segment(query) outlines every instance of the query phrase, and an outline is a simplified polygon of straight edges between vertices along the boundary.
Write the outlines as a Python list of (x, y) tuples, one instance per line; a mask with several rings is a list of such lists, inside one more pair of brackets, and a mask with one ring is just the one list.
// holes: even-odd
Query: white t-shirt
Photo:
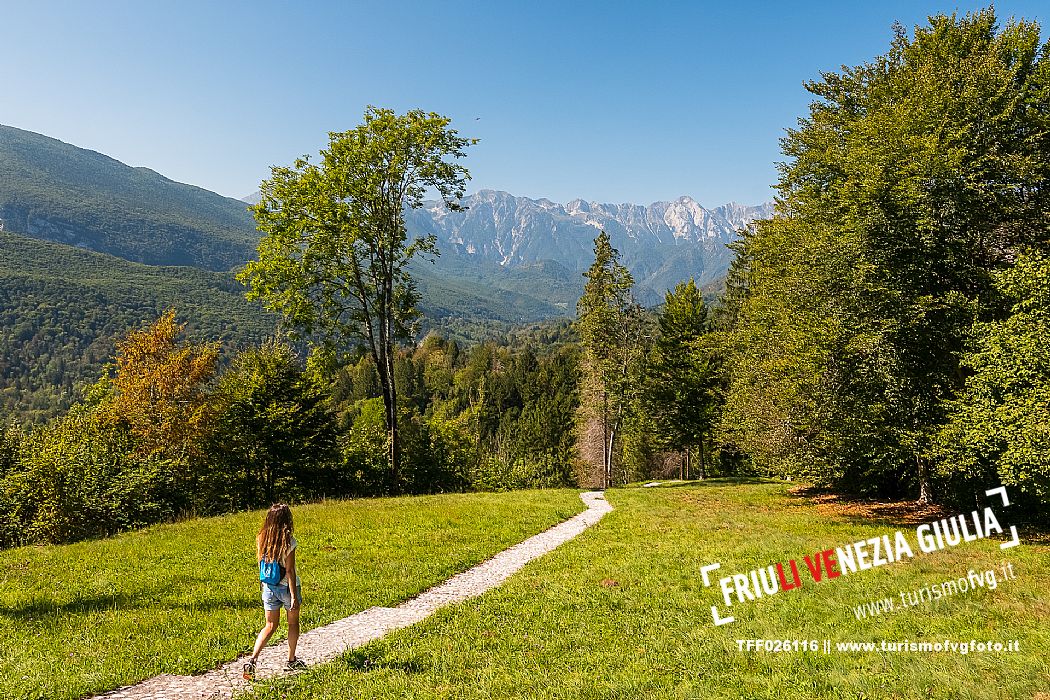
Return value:
[[(281, 563), (284, 568), (284, 575), (278, 584), (279, 585), (285, 586), (289, 585), (287, 572), (288, 568), (284, 562)], [(297, 548), (297, 540), (292, 536), (289, 543), (288, 556)], [(301, 584), (301, 579), (297, 574), (297, 586)]]

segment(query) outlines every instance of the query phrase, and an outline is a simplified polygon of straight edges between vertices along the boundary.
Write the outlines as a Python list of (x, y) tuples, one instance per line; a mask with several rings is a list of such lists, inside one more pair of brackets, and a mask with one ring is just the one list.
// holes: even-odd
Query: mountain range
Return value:
[[(440, 201), (427, 201), (423, 207), (405, 213), (410, 234), (434, 234), (442, 251), (476, 261), (494, 262), (505, 268), (527, 268), (541, 262), (557, 264), (567, 271), (583, 272), (593, 260), (592, 240), (598, 230), (606, 230), (639, 284), (641, 297), (658, 300), (661, 292), (692, 276), (700, 285), (711, 284), (723, 278), (732, 254), (725, 244), (737, 239), (737, 232), (755, 220), (773, 216), (773, 203), (752, 206), (730, 203), (709, 210), (688, 196), (647, 205), (599, 203), (576, 199), (562, 206), (549, 200), (515, 196), (502, 191), (482, 190), (464, 199), (464, 211), (451, 211)], [(248, 204), (257, 204), (262, 196), (258, 191), (241, 199)]]
[(620, 251), (622, 262), (631, 270), (642, 296), (662, 298), (663, 292), (691, 276), (701, 285), (714, 282), (725, 275), (733, 252), (725, 245), (737, 238), (737, 231), (754, 220), (772, 217), (772, 204), (747, 206), (731, 203), (708, 210), (688, 196), (646, 206), (634, 204), (605, 204), (577, 199), (563, 205), (544, 199), (532, 199), (484, 189), (463, 199), (464, 211), (450, 211), (442, 202), (426, 202), (423, 208), (406, 211), (406, 222), (409, 234), (434, 234), (442, 254), (497, 264), (504, 268), (517, 268), (550, 261), (579, 274), (593, 263), (593, 240), (602, 229), (608, 233), (613, 246)]
[[(254, 255), (259, 236), (245, 202), (171, 180), (147, 168), (129, 167), (113, 158), (36, 133), (0, 125), (0, 412), (46, 417), (69, 402), (76, 384), (95, 379), (118, 337), (174, 304), (200, 340), (221, 340), (229, 349), (258, 341), (276, 322), (256, 304), (247, 302), (232, 273)], [(412, 269), (421, 293), (426, 328), (437, 328), (466, 341), (506, 331), (511, 325), (573, 315), (593, 253), (593, 238), (605, 229), (636, 278), (639, 300), (647, 306), (661, 302), (664, 290), (691, 276), (710, 290), (724, 274), (732, 254), (726, 245), (749, 220), (771, 216), (771, 205), (749, 207), (733, 204), (707, 209), (688, 197), (648, 205), (606, 204), (576, 200), (563, 204), (485, 189), (464, 198), (465, 211), (452, 212), (439, 201), (405, 213), (410, 235), (435, 235), (441, 255), (433, 262), (416, 261)]]
[(242, 263), (253, 253), (258, 237), (252, 218), (243, 203), (194, 186), (175, 182), (149, 169), (130, 167), (108, 156), (29, 131), (0, 125), (0, 220), (6, 230), (34, 238), (61, 243), (108, 254), (134, 262), (157, 265), (179, 265), (211, 270), (227, 270)]
[[(546, 199), (533, 199), (493, 190), (482, 190), (463, 199), (461, 211), (451, 211), (441, 201), (427, 201), (422, 208), (406, 211), (406, 223), (410, 235), (434, 234), (442, 253), (478, 263), (497, 264), (502, 269), (529, 268), (541, 264), (553, 265), (567, 273), (585, 271), (593, 260), (593, 238), (604, 229), (635, 278), (640, 298), (657, 304), (665, 290), (692, 276), (701, 286), (715, 283), (725, 275), (733, 255), (727, 244), (737, 239), (739, 231), (753, 221), (773, 217), (773, 203), (751, 206), (731, 202), (708, 210), (689, 196), (648, 205), (599, 203), (576, 199), (563, 205)], [(261, 200), (258, 191), (240, 200), (253, 205)], [(582, 281), (572, 287), (576, 298), (582, 289)]]

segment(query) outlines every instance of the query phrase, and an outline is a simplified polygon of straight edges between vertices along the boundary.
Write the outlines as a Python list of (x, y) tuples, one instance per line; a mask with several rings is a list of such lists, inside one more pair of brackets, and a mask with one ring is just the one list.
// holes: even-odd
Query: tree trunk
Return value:
[(700, 479), (703, 480), (706, 478), (706, 471), (705, 452), (704, 439), (702, 436), (699, 442), (700, 473)]
[(611, 438), (609, 425), (608, 392), (603, 389), (603, 413), (602, 417), (603, 439), (603, 458), (601, 488), (605, 489), (609, 488), (611, 479)]
[(389, 469), (392, 488), (397, 486), (400, 472), (400, 459), (401, 453), (399, 429), (396, 414), (396, 407), (395, 412), (391, 419), (391, 423), (389, 431), (389, 450), (388, 455), (390, 467)]
[(373, 349), (373, 357), (379, 377), (384, 405), (384, 417), (386, 430), (388, 438), (388, 472), (389, 487), (393, 489), (397, 486), (400, 470), (400, 444), (397, 415), (397, 395), (394, 381), (393, 362), (393, 349), (386, 340), (386, 326), (380, 325), (380, 347)]
[(387, 409), (388, 413), (389, 448), (389, 468), (392, 488), (398, 484), (400, 473), (400, 458), (401, 454), (397, 410), (397, 393), (394, 379), (393, 360), (393, 354), (392, 350), (387, 353), (387, 372), (389, 379), (389, 401)]
[(932, 489), (930, 483), (928, 466), (925, 460), (916, 455), (920, 493), (917, 503), (920, 505), (926, 505), (932, 503), (933, 499)]

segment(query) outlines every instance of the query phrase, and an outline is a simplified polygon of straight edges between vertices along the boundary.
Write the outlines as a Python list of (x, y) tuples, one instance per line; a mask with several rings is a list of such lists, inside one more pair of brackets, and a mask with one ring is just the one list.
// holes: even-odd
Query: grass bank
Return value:
[[(1001, 551), (999, 541), (983, 540), (924, 555), (915, 545), (915, 522), (878, 519), (824, 501), (790, 494), (785, 483), (713, 483), (609, 491), (607, 496), (617, 509), (579, 538), (534, 563), (499, 588), (478, 599), (443, 610), (418, 625), (351, 652), (334, 663), (258, 687), (254, 697), (267, 700), (370, 698), (496, 698), (564, 699), (769, 698), (1038, 698), (1050, 688), (1050, 547), (1028, 544)], [(803, 564), (802, 555), (892, 533), (899, 528), (911, 541), (916, 557), (815, 584)], [(801, 587), (725, 610), (718, 589), (702, 586), (700, 566), (720, 561), (719, 575), (741, 572), (796, 558), (806, 579)], [(862, 620), (855, 615), (856, 606), (968, 575), (968, 571), (996, 570), (1008, 561), (1018, 578)], [(934, 642), (943, 640), (1017, 642), (1019, 651), (998, 653), (837, 651), (837, 643)], [(819, 640), (821, 651), (741, 651), (737, 639)], [(712, 623), (711, 606), (717, 604), (737, 621), (720, 627)], [(833, 645), (830, 653), (823, 652), (823, 639)]]
[[(254, 556), (254, 535), (261, 522), (261, 513), (248, 513), (155, 527), (109, 539), (64, 546), (19, 548), (0, 552), (0, 697), (7, 699), (72, 699), (109, 690), (163, 673), (188, 674), (205, 671), (249, 651), (263, 619)], [(335, 502), (294, 508), (299, 548), (297, 559), (303, 582), (303, 630), (307, 630), (373, 606), (395, 604), (584, 509), (575, 490), (464, 494)]]

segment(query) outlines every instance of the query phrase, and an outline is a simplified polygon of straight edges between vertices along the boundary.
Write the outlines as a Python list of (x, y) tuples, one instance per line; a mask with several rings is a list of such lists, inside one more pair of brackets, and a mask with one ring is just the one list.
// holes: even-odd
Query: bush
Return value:
[(14, 429), (0, 426), (0, 548), (21, 543), (21, 531), (13, 517), (15, 502), (4, 490), (3, 485), (8, 475), (13, 473), (17, 466), (17, 459), (21, 434)]
[(300, 366), (294, 351), (283, 343), (272, 341), (262, 346), (242, 352), (222, 377), (215, 398), (216, 427), (207, 458), (221, 466), (201, 485), (208, 510), (233, 510), (265, 506), (278, 500), (301, 501), (325, 495), (342, 494), (345, 487), (338, 472), (338, 449), (334, 415), (326, 408), (324, 392)]
[(0, 482), (0, 497), (8, 506), (8, 543), (35, 542), (58, 543), (112, 534), (172, 517), (173, 480), (171, 467), (161, 458), (135, 458), (131, 442), (126, 433), (103, 427), (92, 413), (74, 411), (65, 417), (27, 434), (19, 441), (16, 462)]
[(385, 411), (382, 399), (374, 398), (357, 401), (349, 412), (350, 428), (344, 432), (341, 440), (342, 480), (343, 493), (354, 493), (362, 495), (384, 495), (398, 492), (398, 485), (392, 483), (387, 456), (388, 442), (384, 419)]

